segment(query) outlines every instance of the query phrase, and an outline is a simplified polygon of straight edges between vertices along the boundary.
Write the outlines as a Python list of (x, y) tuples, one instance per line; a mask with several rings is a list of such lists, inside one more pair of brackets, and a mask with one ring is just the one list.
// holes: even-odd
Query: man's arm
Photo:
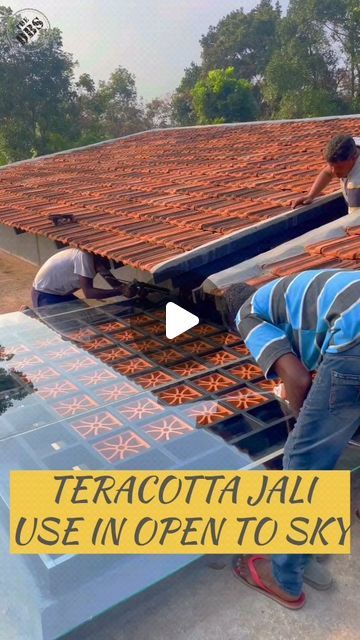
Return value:
[(316, 178), (307, 195), (298, 198), (292, 202), (292, 208), (296, 208), (297, 206), (311, 204), (316, 197), (326, 188), (331, 181), (333, 177), (332, 171), (327, 163), (325, 166)]
[(86, 298), (91, 299), (103, 299), (119, 295), (125, 295), (125, 287), (122, 285), (115, 287), (111, 289), (105, 289), (97, 288), (93, 286), (93, 279), (84, 276), (80, 276), (80, 285), (83, 292)]
[(128, 298), (130, 298), (136, 295), (136, 288), (131, 285), (131, 283), (124, 283), (120, 281), (115, 277), (111, 271), (102, 271), (98, 274), (114, 289), (122, 289), (122, 295)]
[(272, 368), (275, 372), (277, 376), (281, 378), (285, 386), (286, 396), (292, 410), (297, 417), (312, 384), (312, 377), (309, 371), (304, 366), (300, 360), (293, 353), (288, 353), (276, 360)]

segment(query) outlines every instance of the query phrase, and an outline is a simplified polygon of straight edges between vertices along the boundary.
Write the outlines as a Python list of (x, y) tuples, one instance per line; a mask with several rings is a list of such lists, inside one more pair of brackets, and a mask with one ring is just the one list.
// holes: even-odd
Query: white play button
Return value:
[(166, 304), (166, 336), (168, 339), (172, 339), (185, 332), (198, 324), (199, 324), (199, 318), (195, 315), (191, 313), (174, 303), (170, 302)]

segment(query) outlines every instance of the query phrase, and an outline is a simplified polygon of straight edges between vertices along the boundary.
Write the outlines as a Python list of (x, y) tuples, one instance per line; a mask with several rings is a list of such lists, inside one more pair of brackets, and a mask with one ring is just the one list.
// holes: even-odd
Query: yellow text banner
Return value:
[(102, 554), (166, 553), (171, 554), (230, 553), (350, 553), (350, 471), (238, 471), (111, 471), (12, 471), (10, 475), (10, 552), (19, 554), (63, 553)]

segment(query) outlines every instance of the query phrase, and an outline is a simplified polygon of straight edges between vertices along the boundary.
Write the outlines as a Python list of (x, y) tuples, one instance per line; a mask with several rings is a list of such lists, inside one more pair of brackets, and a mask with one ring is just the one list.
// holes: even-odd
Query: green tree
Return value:
[(202, 48), (202, 65), (204, 72), (216, 68), (234, 67), (236, 77), (246, 79), (250, 81), (259, 81), (263, 75), (269, 61), (277, 46), (277, 34), (278, 26), (281, 20), (281, 10), (278, 2), (274, 8), (271, 0), (261, 0), (257, 6), (251, 11), (246, 14), (242, 8), (232, 12), (222, 19), (216, 27), (211, 26), (207, 34), (202, 37), (200, 41)]
[(6, 36), (6, 25), (12, 25), (12, 11), (4, 7), (0, 8), (9, 17), (0, 21), (0, 128), (2, 143), (2, 151), (8, 162), (51, 152), (69, 146), (79, 133), (77, 118), (76, 94), (72, 85), (74, 63), (71, 55), (63, 52), (61, 34), (58, 29), (53, 29), (44, 36), (41, 48), (34, 47), (30, 44), (25, 47), (11, 48)]
[(183, 78), (173, 95), (171, 101), (171, 109), (172, 113), (171, 117), (175, 124), (182, 126), (188, 126), (195, 125), (197, 122), (196, 114), (193, 107), (192, 90), (200, 79), (202, 74), (202, 67), (192, 62), (189, 67), (185, 69)]
[(337, 60), (335, 52), (331, 49), (327, 35), (322, 26), (310, 19), (307, 12), (309, 7), (300, 6), (295, 9), (291, 7), (287, 16), (283, 20), (279, 30), (279, 45), (272, 57), (265, 71), (262, 92), (263, 98), (268, 107), (270, 117), (288, 118), (331, 115), (343, 112), (344, 105), (337, 93)]
[(125, 68), (119, 66), (111, 75), (108, 82), (100, 81), (98, 89), (93, 96), (95, 104), (99, 114), (99, 121), (106, 138), (114, 138), (130, 134), (146, 129), (146, 122), (144, 109), (137, 99), (137, 93), (135, 81), (135, 77)]
[(338, 64), (341, 71), (339, 75), (341, 79), (341, 89), (349, 100), (355, 100), (360, 97), (360, 5), (359, 0), (313, 0), (290, 0), (289, 13), (293, 15), (299, 20), (304, 20), (311, 29), (315, 25), (327, 35), (330, 43), (337, 54)]
[(148, 128), (163, 128), (170, 127), (174, 125), (172, 114), (172, 106), (171, 97), (168, 96), (162, 99), (160, 98), (155, 98), (146, 104), (145, 113), (145, 118)]
[(194, 108), (199, 124), (209, 124), (255, 120), (257, 115), (257, 106), (254, 98), (252, 92), (251, 84), (246, 80), (236, 78), (233, 66), (226, 69), (217, 69), (209, 71), (206, 78), (197, 82), (192, 92)]

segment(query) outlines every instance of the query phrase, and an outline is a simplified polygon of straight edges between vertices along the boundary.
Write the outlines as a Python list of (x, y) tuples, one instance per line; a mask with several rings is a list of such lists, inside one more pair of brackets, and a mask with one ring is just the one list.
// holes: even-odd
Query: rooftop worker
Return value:
[(297, 198), (292, 204), (293, 209), (298, 206), (311, 204), (316, 197), (328, 186), (333, 177), (340, 178), (340, 182), (344, 197), (348, 205), (348, 213), (360, 212), (360, 150), (356, 145), (355, 140), (349, 135), (338, 135), (330, 140), (324, 151), (324, 156), (327, 163), (316, 178), (307, 195)]
[[(42, 266), (35, 277), (31, 293), (33, 307), (40, 307), (70, 301), (78, 299), (73, 295), (75, 291), (82, 290), (86, 298), (97, 299), (102, 299), (118, 295), (129, 297), (133, 295), (131, 288), (119, 282), (110, 271), (110, 264), (109, 259), (77, 249), (69, 248), (60, 251), (48, 259)], [(111, 285), (112, 289), (103, 289), (94, 287), (93, 280), (97, 273), (101, 274), (107, 282)]]
[[(232, 285), (225, 294), (228, 320), (233, 321), (250, 351), (267, 378), (280, 377), (284, 384), (288, 401), (297, 419), (295, 426), (289, 435), (284, 450), (283, 466), (284, 470), (329, 470), (334, 468), (340, 455), (360, 424), (360, 271), (330, 270), (311, 270), (279, 278), (264, 285), (257, 290), (245, 284)], [(304, 572), (311, 555), (274, 555), (271, 561), (261, 557), (238, 558), (234, 565), (234, 572), (242, 581), (286, 607), (294, 609), (303, 606), (305, 597), (302, 592)], [(311, 371), (318, 371), (313, 383)]]

